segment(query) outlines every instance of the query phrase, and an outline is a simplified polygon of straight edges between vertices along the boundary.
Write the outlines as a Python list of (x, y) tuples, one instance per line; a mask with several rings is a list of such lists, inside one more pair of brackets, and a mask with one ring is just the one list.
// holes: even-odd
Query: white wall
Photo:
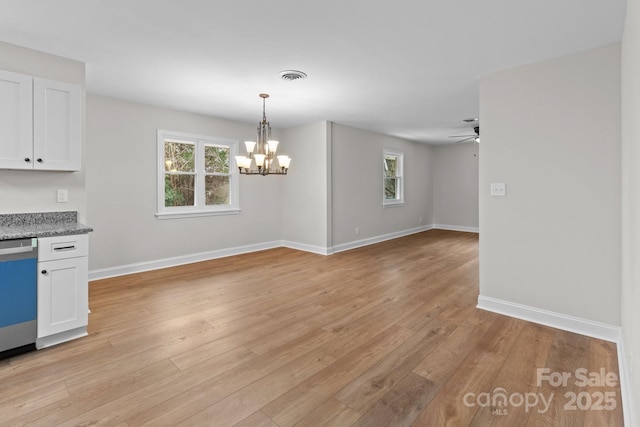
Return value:
[(330, 247), (329, 217), (330, 185), (329, 128), (330, 124), (324, 121), (282, 131), (283, 146), (282, 151), (292, 158), (290, 170), (287, 177), (277, 177), (282, 183), (283, 194), (282, 201), (282, 238), (290, 245), (302, 249), (320, 253), (327, 253)]
[[(616, 44), (481, 77), (480, 102), (482, 141), (480, 148), (480, 297), (489, 297), (612, 325), (620, 324), (620, 46)], [(489, 197), (489, 184), (503, 181), (507, 186), (507, 197)]]
[(479, 164), (478, 153), (479, 147), (475, 142), (467, 142), (433, 147), (433, 183), (434, 187), (433, 194), (433, 223), (441, 228), (459, 229), (469, 231), (477, 231), (479, 226), (478, 211), (478, 170)]
[(640, 412), (640, 371), (638, 361), (640, 357), (640, 289), (640, 220), (640, 122), (638, 118), (640, 114), (640, 3), (636, 0), (628, 0), (625, 28), (622, 47), (622, 222), (622, 340), (624, 344), (623, 365), (626, 365), (627, 385), (630, 389), (631, 406), (624, 409), (628, 412), (633, 411), (636, 418)]
[[(429, 146), (333, 123), (331, 132), (332, 172), (332, 203), (333, 243), (334, 247), (356, 241), (414, 229), (432, 223), (433, 203), (432, 148)], [(405, 198), (405, 205), (400, 207), (382, 207), (382, 158), (384, 148), (404, 152)], [(359, 228), (359, 235), (355, 233), (355, 227)]]
[[(87, 159), (88, 222), (95, 230), (91, 235), (90, 270), (96, 270), (185, 256), (205, 252), (281, 240), (281, 177), (240, 176), (240, 214), (232, 215), (160, 220), (155, 217), (157, 205), (156, 161), (157, 129), (235, 139), (241, 141), (255, 139), (255, 125), (227, 121), (210, 117), (127, 102), (89, 94), (87, 101), (88, 154)], [(287, 143), (283, 143), (282, 150), (286, 152)]]
[[(78, 172), (64, 172), (22, 171), (0, 170), (0, 213), (42, 212), (47, 211), (78, 211), (80, 220), (86, 221), (85, 168)], [(0, 69), (79, 85), (82, 89), (82, 157), (84, 166), (86, 157), (85, 130), (85, 67), (84, 63), (9, 44), (0, 41)], [(62, 204), (56, 203), (56, 189), (67, 189), (69, 193), (69, 202)]]

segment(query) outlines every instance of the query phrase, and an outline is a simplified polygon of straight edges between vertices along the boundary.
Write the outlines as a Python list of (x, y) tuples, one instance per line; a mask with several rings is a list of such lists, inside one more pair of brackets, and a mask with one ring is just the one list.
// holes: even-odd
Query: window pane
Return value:
[(390, 176), (394, 177), (397, 176), (397, 157), (395, 156), (385, 156), (384, 159), (384, 164), (385, 176)]
[(182, 172), (195, 172), (195, 148), (194, 144), (165, 141), (165, 152), (164, 156), (165, 162), (165, 171)]
[(230, 176), (206, 176), (205, 179), (206, 205), (222, 205), (230, 203), (229, 193), (230, 193)]
[(195, 175), (165, 174), (165, 207), (178, 206), (193, 206), (194, 204)]
[(393, 200), (398, 199), (398, 193), (397, 189), (398, 179), (396, 178), (385, 178), (384, 183), (384, 189), (385, 199), (388, 200)]
[(229, 147), (205, 146), (205, 173), (229, 173)]

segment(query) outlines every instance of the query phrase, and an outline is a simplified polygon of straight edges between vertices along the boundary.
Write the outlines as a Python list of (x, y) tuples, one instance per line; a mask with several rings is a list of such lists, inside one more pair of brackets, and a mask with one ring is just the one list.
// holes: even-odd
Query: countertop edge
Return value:
[(17, 227), (18, 229), (12, 230), (8, 227), (0, 227), (0, 241), (4, 240), (8, 240), (28, 238), (37, 238), (84, 234), (87, 234), (93, 231), (93, 228), (80, 223), (66, 224), (59, 224), (42, 225), (33, 227)]
[(86, 234), (93, 231), (93, 228), (82, 223), (78, 222), (78, 218), (77, 211), (56, 211), (52, 212), (43, 212), (0, 214), (0, 241), (20, 239), (50, 237), (70, 235)]

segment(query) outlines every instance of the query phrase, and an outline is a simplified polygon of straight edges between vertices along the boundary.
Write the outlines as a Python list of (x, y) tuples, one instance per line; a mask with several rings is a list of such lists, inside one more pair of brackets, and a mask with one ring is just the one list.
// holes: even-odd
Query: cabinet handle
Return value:
[(43, 163), (43, 159), (39, 158), (37, 160), (38, 163)]
[(46, 275), (48, 273), (47, 270), (43, 270), (40, 272), (44, 275)]
[(29, 162), (32, 160), (29, 158), (25, 158), (24, 160), (25, 162)]

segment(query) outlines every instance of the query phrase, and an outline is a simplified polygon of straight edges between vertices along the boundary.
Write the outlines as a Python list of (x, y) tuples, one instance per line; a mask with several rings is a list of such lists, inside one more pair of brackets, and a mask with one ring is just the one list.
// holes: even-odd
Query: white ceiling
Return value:
[[(92, 93), (253, 123), (261, 118), (260, 92), (272, 94), (267, 103), (267, 116), (275, 128), (284, 128), (322, 120), (332, 121), (431, 144), (451, 142), (449, 135), (470, 133), (472, 127), (461, 120), (479, 115), (479, 77), (488, 73), (620, 41), (627, 0), (201, 0), (0, 0), (0, 40), (85, 62), (87, 66), (87, 90)], [(305, 81), (281, 81), (280, 70), (299, 69), (309, 74)]]

